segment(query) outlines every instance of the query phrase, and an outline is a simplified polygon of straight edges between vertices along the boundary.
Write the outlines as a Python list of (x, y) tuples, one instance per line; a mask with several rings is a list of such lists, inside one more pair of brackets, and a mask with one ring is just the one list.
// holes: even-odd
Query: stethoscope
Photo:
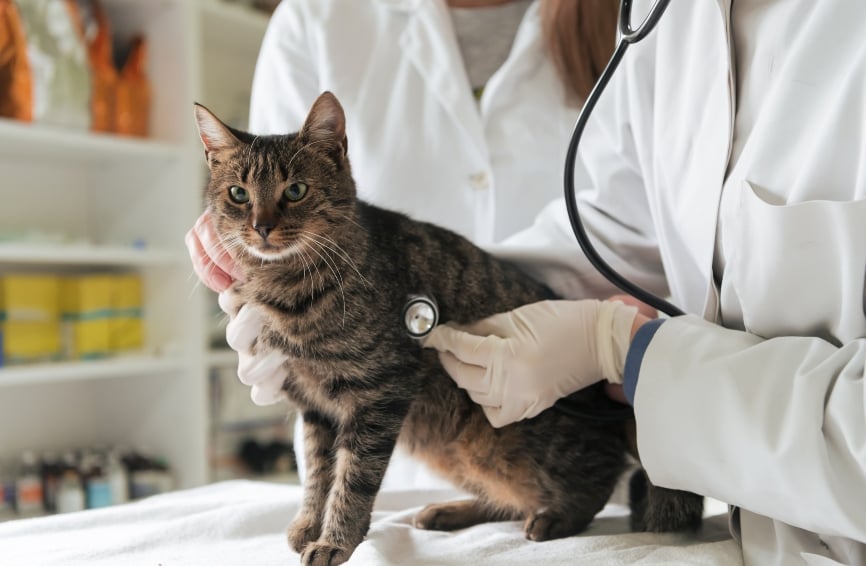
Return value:
[[(628, 47), (644, 39), (655, 27), (667, 7), (669, 0), (655, 0), (643, 22), (635, 30), (631, 26), (632, 0), (621, 0), (619, 15), (619, 30), (621, 39), (609, 62), (587, 98), (578, 116), (567, 151), (564, 170), (564, 196), (571, 226), (578, 243), (591, 264), (614, 285), (637, 299), (670, 316), (678, 316), (684, 314), (679, 308), (624, 278), (603, 260), (589, 239), (579, 215), (574, 184), (575, 165), (578, 147), (587, 122), (600, 97), (620, 63)], [(421, 340), (433, 331), (439, 320), (438, 308), (434, 299), (426, 295), (410, 295), (403, 309), (403, 318), (407, 333), (411, 338)], [(585, 418), (600, 420), (622, 420), (630, 411), (616, 410), (587, 413), (570, 406), (564, 398), (554, 405), (561, 411)]]
[(567, 152), (564, 171), (564, 195), (571, 226), (580, 247), (593, 266), (612, 283), (625, 292), (641, 301), (670, 316), (678, 316), (684, 314), (679, 308), (624, 278), (604, 261), (589, 240), (578, 212), (574, 182), (575, 161), (580, 140), (591, 113), (608, 83), (619, 65), (629, 45), (639, 42), (649, 34), (658, 22), (667, 7), (669, 0), (656, 0), (642, 23), (635, 29), (631, 29), (631, 18), (632, 0), (621, 0), (619, 19), (620, 42), (609, 62), (591, 91), (578, 116)]

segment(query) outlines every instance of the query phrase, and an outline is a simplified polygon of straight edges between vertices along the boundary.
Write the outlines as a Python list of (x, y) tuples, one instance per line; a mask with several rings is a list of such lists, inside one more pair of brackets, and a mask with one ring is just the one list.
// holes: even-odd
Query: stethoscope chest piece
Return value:
[(425, 337), (434, 329), (438, 322), (439, 313), (437, 303), (431, 298), (424, 295), (413, 295), (408, 298), (403, 310), (403, 316), (404, 324), (408, 333), (411, 338), (420, 339)]

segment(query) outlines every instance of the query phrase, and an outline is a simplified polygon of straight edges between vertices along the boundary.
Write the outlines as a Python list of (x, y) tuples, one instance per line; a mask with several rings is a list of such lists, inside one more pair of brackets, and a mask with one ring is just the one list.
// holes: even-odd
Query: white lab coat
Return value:
[[(866, 403), (864, 393), (866, 330), (866, 49), (863, 39), (866, 5), (862, 0), (787, 0), (785, 17), (764, 20), (774, 27), (751, 31), (785, 38), (780, 50), (752, 63), (765, 66), (767, 86), (760, 90), (759, 113), (735, 163), (728, 164), (736, 108), (730, 34), (730, 0), (673, 1), (657, 29), (644, 42), (631, 47), (589, 124), (581, 151), (594, 187), (579, 196), (586, 221), (609, 261), (626, 276), (659, 293), (667, 293), (691, 315), (667, 321), (653, 338), (642, 362), (635, 401), (641, 458), (652, 480), (659, 485), (695, 491), (737, 506), (745, 562), (760, 565), (866, 563)], [(526, 266), (570, 296), (604, 296), (612, 292), (575, 249), (562, 206), (549, 208), (532, 229), (511, 239), (510, 256), (532, 256)], [(723, 185), (726, 201), (721, 224), (726, 259), (720, 289), (714, 284), (712, 268)], [(635, 3), (635, 19), (649, 8), (647, 0)], [(700, 318), (738, 328), (726, 329)]]
[[(490, 244), (529, 226), (543, 206), (561, 195), (561, 175), (566, 146), (579, 109), (567, 104), (565, 90), (543, 49), (537, 1), (526, 12), (507, 60), (487, 83), (480, 104), (474, 99), (444, 0), (284, 0), (275, 11), (263, 41), (255, 72), (250, 113), (250, 130), (262, 134), (297, 131), (315, 98), (325, 89), (335, 93), (346, 111), (349, 154), (360, 196), (369, 201), (449, 228), (480, 244)], [(392, 489), (442, 486), (445, 481), (437, 479), (423, 465), (397, 451), (382, 486)], [(295, 427), (296, 448), (302, 447), (301, 427)], [(298, 450), (299, 465), (303, 469), (303, 454)]]
[(565, 150), (578, 110), (565, 102), (565, 91), (545, 53), (539, 27), (538, 3), (528, 9), (507, 60), (488, 82), (479, 106), (473, 96), (444, 0), (284, 0), (276, 9), (264, 39), (254, 78), (250, 118), (251, 129), (257, 133), (282, 133), (299, 129), (315, 97), (326, 89), (335, 93), (346, 110), (349, 153), (360, 196), (373, 202), (452, 229), (483, 245), (498, 241), (530, 225), (542, 206), (561, 195), (561, 174)]

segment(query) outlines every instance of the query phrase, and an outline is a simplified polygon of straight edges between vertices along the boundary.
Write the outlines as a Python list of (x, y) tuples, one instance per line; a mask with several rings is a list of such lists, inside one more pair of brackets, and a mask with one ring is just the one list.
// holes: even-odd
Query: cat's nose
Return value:
[(270, 223), (254, 223), (253, 228), (259, 233), (263, 240), (267, 240), (268, 236), (272, 231), (274, 226)]

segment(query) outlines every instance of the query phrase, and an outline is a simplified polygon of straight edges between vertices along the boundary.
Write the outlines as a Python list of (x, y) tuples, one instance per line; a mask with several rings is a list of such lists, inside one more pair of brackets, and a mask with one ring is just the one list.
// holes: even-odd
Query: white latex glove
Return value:
[(459, 329), (449, 325), (439, 325), (426, 339), (423, 346), (438, 349), (443, 366), (459, 386), (467, 391), (473, 401), (481, 405), (488, 419), (494, 427), (501, 427), (522, 419), (534, 417), (561, 398), (603, 379), (621, 384), (624, 364), (637, 308), (618, 302), (590, 300), (572, 301), (560, 300), (539, 302), (495, 315)]
[(237, 294), (230, 289), (219, 293), (219, 304), (221, 309), (229, 315), (230, 321), (226, 328), (227, 344), (239, 354), (238, 377), (242, 383), (251, 387), (251, 398), (256, 405), (263, 406), (274, 404), (285, 398), (281, 387), (288, 374), (283, 364), (289, 359), (282, 353), (272, 349), (264, 350), (260, 344), (256, 353), (252, 352), (253, 343), (263, 329), (263, 320), (260, 308), (246, 303), (238, 309)]

